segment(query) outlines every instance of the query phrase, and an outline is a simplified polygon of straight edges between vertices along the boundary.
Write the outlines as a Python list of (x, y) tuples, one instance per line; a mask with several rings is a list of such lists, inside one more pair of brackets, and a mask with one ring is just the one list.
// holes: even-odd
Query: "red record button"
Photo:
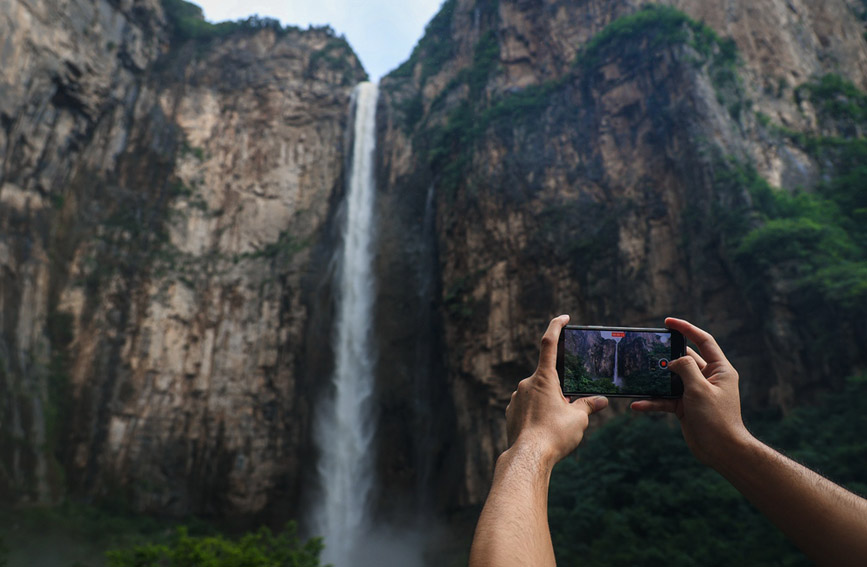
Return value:
[(659, 360), (658, 365), (661, 369), (665, 369), (667, 368), (669, 364), (669, 360), (665, 358), (663, 358)]

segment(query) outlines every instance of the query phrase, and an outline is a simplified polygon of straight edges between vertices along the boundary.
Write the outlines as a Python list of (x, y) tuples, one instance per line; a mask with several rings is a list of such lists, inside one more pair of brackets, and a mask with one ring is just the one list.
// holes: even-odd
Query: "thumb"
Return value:
[(571, 403), (582, 411), (584, 411), (589, 415), (595, 412), (603, 410), (607, 407), (609, 402), (607, 398), (603, 396), (595, 396), (591, 397), (587, 397), (579, 398)]
[(696, 391), (707, 386), (707, 380), (701, 372), (695, 359), (690, 356), (683, 356), (670, 363), (669, 369), (677, 374), (681, 377), (685, 391)]

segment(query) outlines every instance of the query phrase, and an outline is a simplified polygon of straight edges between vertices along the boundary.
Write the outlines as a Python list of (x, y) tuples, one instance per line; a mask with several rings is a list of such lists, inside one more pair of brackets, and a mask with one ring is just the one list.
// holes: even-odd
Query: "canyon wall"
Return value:
[(342, 192), (350, 90), (366, 76), (347, 43), (328, 29), (284, 29), (268, 20), (252, 20), (221, 31), (201, 21), (196, 34), (178, 25), (197, 21), (168, 20), (158, 1), (59, 3), (39, 0), (4, 0), (0, 10), (0, 111), (3, 127), (0, 137), (0, 205), (2, 276), (2, 390), (0, 456), (3, 495), (11, 501), (57, 502), (66, 492), (93, 501), (124, 502), (139, 510), (163, 514), (285, 518), (297, 514), (302, 483), (312, 457), (309, 438), (311, 396), (330, 369), (328, 269), (335, 232), (331, 227)]
[[(410, 59), (383, 80), (380, 181), (382, 216), (394, 219), (401, 229), (384, 236), (381, 317), (391, 314), (384, 335), (397, 337), (396, 328), (413, 329), (414, 311), (401, 306), (433, 301), (442, 337), (432, 391), (449, 393), (437, 402), (442, 408), (437, 460), (441, 501), (455, 507), (483, 500), (497, 455), (506, 447), (503, 411), (518, 380), (530, 374), (535, 366), (539, 339), (551, 316), (569, 312), (574, 323), (660, 326), (666, 315), (680, 315), (712, 331), (741, 372), (745, 407), (788, 409), (863, 365), (864, 322), (842, 308), (794, 300), (798, 281), (782, 272), (767, 278), (745, 273), (736, 244), (743, 233), (762, 224), (748, 184), (808, 190), (833, 176), (833, 170), (795, 137), (834, 129), (808, 95), (819, 77), (832, 73), (864, 89), (867, 58), (862, 10), (856, 3), (783, 1), (710, 3), (686, 0), (656, 4), (634, 1), (589, 1), (448, 0), (430, 24)], [(436, 293), (417, 303), (404, 275), (424, 259), (419, 251), (436, 250)], [(808, 325), (818, 311), (821, 325), (840, 325), (840, 348), (817, 352), (818, 326)], [(432, 199), (436, 224), (430, 243), (424, 246), (423, 210)], [(768, 283), (762, 294), (754, 291), (756, 277)]]

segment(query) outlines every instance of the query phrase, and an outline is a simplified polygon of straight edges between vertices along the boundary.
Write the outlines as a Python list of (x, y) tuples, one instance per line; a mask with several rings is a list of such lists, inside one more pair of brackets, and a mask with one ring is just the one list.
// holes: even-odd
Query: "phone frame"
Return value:
[[(565, 335), (567, 330), (615, 331), (665, 333), (671, 333), (672, 358), (670, 362), (686, 354), (686, 344), (683, 335), (678, 331), (666, 328), (651, 328), (616, 326), (599, 326), (567, 325), (560, 332), (557, 349), (556, 368), (561, 390), (566, 397), (582, 397), (600, 395), (608, 397), (616, 397), (640, 399), (677, 399), (683, 396), (683, 386), (681, 378), (669, 370), (672, 395), (659, 396), (636, 394), (608, 394), (572, 392), (568, 393), (564, 391), (564, 349)], [(681, 354), (675, 356), (676, 352)]]

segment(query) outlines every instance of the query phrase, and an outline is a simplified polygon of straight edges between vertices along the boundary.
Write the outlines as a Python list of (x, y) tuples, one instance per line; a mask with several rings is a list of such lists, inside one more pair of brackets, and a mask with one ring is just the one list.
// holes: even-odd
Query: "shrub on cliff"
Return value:
[(295, 524), (290, 522), (284, 531), (276, 534), (264, 527), (255, 532), (249, 533), (237, 540), (229, 539), (221, 535), (196, 537), (190, 536), (186, 528), (179, 528), (172, 542), (168, 545), (152, 544), (138, 546), (127, 549), (110, 551), (106, 554), (108, 567), (316, 567), (320, 565), (319, 556), (323, 548), (320, 538), (314, 538), (302, 543), (298, 537)]
[(241, 30), (252, 30), (271, 29), (278, 33), (283, 33), (292, 27), (283, 28), (277, 19), (255, 15), (243, 20), (221, 22), (214, 24), (205, 20), (201, 7), (184, 0), (162, 0), (163, 9), (172, 30), (173, 38), (180, 41), (189, 40), (201, 40), (222, 37)]

